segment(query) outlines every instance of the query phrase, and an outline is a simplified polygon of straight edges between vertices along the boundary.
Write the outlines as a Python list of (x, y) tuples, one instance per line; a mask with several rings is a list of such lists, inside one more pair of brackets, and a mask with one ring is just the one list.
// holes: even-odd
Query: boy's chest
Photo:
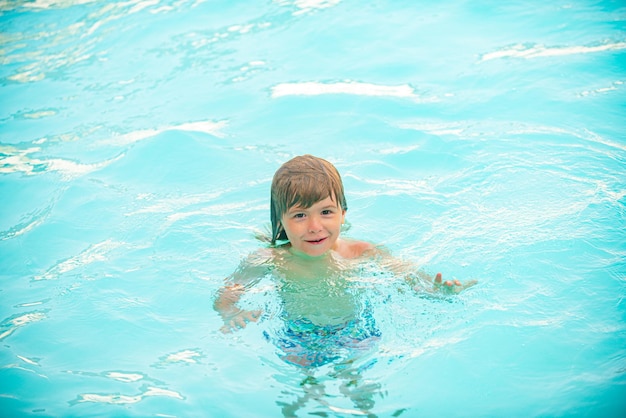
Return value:
[(307, 319), (319, 325), (341, 323), (353, 319), (357, 312), (355, 297), (350, 281), (340, 275), (331, 274), (327, 271), (316, 271), (306, 270), (300, 271), (292, 270), (280, 279), (279, 293), (282, 301), (284, 313), (289, 317), (296, 319)]

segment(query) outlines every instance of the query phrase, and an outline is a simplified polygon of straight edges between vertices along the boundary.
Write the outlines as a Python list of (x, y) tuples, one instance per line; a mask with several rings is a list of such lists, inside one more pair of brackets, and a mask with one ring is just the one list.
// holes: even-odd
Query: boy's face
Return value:
[(340, 234), (341, 226), (344, 220), (345, 212), (334, 199), (328, 198), (317, 202), (308, 208), (303, 208), (298, 206), (294, 206), (288, 209), (282, 216), (281, 221), (283, 227), (293, 249), (297, 251), (313, 257), (322, 255), (333, 249), (334, 249)]

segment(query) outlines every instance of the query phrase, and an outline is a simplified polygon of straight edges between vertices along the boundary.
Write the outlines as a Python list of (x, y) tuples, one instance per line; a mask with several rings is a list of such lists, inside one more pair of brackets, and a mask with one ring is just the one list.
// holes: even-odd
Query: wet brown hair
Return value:
[(290, 207), (299, 206), (307, 209), (316, 203), (329, 197), (340, 205), (343, 211), (348, 210), (341, 177), (334, 165), (323, 159), (308, 154), (301, 156), (297, 156), (283, 164), (274, 175), (271, 187), (271, 208), (270, 212), (272, 228), (271, 244), (275, 246), (276, 240), (288, 240), (281, 223), (282, 216)]

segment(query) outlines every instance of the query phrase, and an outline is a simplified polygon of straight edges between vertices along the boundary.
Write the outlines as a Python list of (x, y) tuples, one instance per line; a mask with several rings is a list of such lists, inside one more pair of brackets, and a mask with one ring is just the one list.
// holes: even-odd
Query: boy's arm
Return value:
[(464, 290), (468, 288), (477, 284), (477, 280), (470, 280), (463, 283), (458, 280), (452, 280), (442, 281), (442, 273), (437, 273), (434, 279), (433, 284), (433, 290), (442, 292), (447, 293), (459, 293)]
[(397, 276), (404, 277), (414, 290), (421, 292), (455, 294), (477, 284), (476, 280), (467, 281), (463, 283), (458, 280), (448, 280), (444, 281), (440, 272), (433, 277), (421, 270), (413, 263), (392, 256), (390, 252), (383, 248), (376, 248), (376, 256), (380, 257), (382, 264)]
[(243, 261), (240, 267), (226, 279), (226, 283), (218, 292), (213, 305), (214, 309), (218, 312), (225, 324), (220, 330), (226, 333), (237, 329), (244, 328), (250, 322), (256, 322), (259, 318), (262, 312), (260, 310), (250, 311), (241, 309), (236, 305), (245, 292), (252, 287), (267, 273), (268, 269), (267, 259), (263, 260), (258, 254), (249, 257)]
[(235, 282), (235, 284), (227, 285), (220, 289), (212, 307), (220, 314), (224, 324), (220, 331), (226, 333), (240, 328), (244, 328), (248, 322), (256, 322), (261, 315), (261, 311), (249, 311), (240, 309), (237, 305), (237, 303), (246, 289), (244, 285)]

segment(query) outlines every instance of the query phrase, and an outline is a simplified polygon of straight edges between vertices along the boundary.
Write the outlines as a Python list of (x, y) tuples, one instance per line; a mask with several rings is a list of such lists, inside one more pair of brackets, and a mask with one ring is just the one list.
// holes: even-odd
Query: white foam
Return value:
[(292, 5), (299, 9), (292, 14), (296, 15), (306, 13), (310, 11), (315, 10), (330, 8), (335, 6), (339, 4), (342, 0), (273, 0), (281, 6), (287, 6)]
[(431, 121), (425, 120), (405, 123), (400, 123), (395, 126), (401, 129), (407, 129), (420, 131), (435, 135), (449, 135), (461, 138), (466, 138), (479, 136), (484, 137), (495, 134), (500, 135), (504, 133), (517, 135), (522, 134), (557, 134), (574, 136), (583, 140), (600, 144), (617, 149), (626, 150), (626, 146), (614, 141), (612, 141), (586, 129), (581, 131), (543, 125), (535, 125), (518, 122), (492, 122), (487, 123), (474, 120), (446, 122), (442, 121)]
[(56, 171), (62, 174), (64, 180), (68, 180), (103, 168), (123, 157), (123, 155), (97, 163), (89, 164), (78, 163), (70, 160), (56, 158), (50, 159), (31, 158), (29, 154), (38, 152), (42, 149), (35, 147), (21, 150), (14, 147), (0, 147), (0, 152), (6, 155), (0, 158), (0, 173), (6, 174), (20, 172), (24, 174), (31, 175), (47, 171)]
[(30, 313), (27, 313), (17, 317), (16, 317), (4, 322), (9, 326), (2, 326), (8, 328), (0, 334), (0, 340), (2, 340), (9, 336), (15, 331), (19, 328), (24, 326), (30, 323), (40, 321), (46, 318), (45, 314), (38, 312), (34, 312)]
[(119, 404), (117, 405), (126, 404), (132, 404), (140, 402), (144, 397), (140, 395), (136, 396), (118, 395), (111, 395), (89, 394), (81, 394), (79, 402), (92, 402), (96, 403)]
[(17, 357), (26, 363), (31, 365), (40, 366), (37, 362), (28, 358), (18, 355), (17, 356)]
[(40, 276), (36, 276), (34, 280), (45, 280), (56, 279), (60, 275), (76, 269), (77, 268), (99, 261), (105, 261), (109, 252), (123, 245), (123, 243), (109, 239), (91, 246), (77, 255), (59, 263), (50, 268), (47, 272)]
[(328, 83), (314, 82), (286, 83), (282, 83), (272, 87), (272, 97), (275, 98), (287, 96), (312, 96), (328, 94), (341, 94), (382, 97), (390, 97), (414, 99), (420, 99), (411, 86), (407, 85), (389, 86), (358, 82), (347, 81), (345, 82)]
[(120, 146), (124, 146), (138, 142), (145, 139), (153, 137), (161, 133), (174, 130), (190, 131), (195, 132), (201, 132), (209, 134), (219, 138), (223, 138), (227, 135), (223, 134), (223, 130), (227, 125), (228, 122), (224, 120), (215, 122), (216, 121), (205, 121), (189, 122), (177, 125), (171, 125), (153, 129), (147, 129), (131, 132), (110, 138), (109, 140), (103, 141), (106, 144)]
[(145, 378), (145, 376), (141, 374), (135, 373), (110, 372), (106, 374), (106, 377), (116, 380), (124, 382), (133, 382), (141, 380)]
[(5, 240), (17, 237), (26, 233), (32, 230), (36, 227), (43, 223), (44, 218), (40, 218), (28, 223), (23, 226), (17, 226), (5, 233), (0, 233), (0, 240)]
[(103, 168), (123, 157), (123, 154), (114, 158), (97, 163), (87, 164), (78, 163), (70, 160), (60, 159), (51, 159), (42, 161), (46, 164), (49, 171), (57, 171), (61, 173), (66, 181), (68, 180)]
[(594, 46), (578, 46), (556, 47), (548, 47), (541, 45), (533, 45), (531, 46), (518, 44), (511, 47), (485, 54), (482, 56), (481, 61), (485, 61), (503, 58), (520, 58), (529, 59), (543, 57), (550, 57), (583, 54), (600, 52), (626, 49), (626, 42), (617, 42)]
[(134, 404), (142, 401), (145, 397), (154, 396), (159, 396), (180, 399), (185, 399), (180, 393), (171, 390), (153, 387), (148, 387), (145, 392), (134, 396), (115, 394), (104, 395), (87, 393), (79, 395), (79, 398), (78, 402), (87, 402), (102, 403), (123, 405), (126, 404)]
[(31, 2), (22, 2), (21, 6), (25, 8), (38, 9), (44, 9), (56, 7), (65, 7), (90, 3), (94, 1), (92, 0), (36, 0)]
[(168, 355), (165, 361), (169, 363), (197, 363), (196, 358), (201, 357), (201, 354), (195, 351), (187, 349), (179, 352)]

